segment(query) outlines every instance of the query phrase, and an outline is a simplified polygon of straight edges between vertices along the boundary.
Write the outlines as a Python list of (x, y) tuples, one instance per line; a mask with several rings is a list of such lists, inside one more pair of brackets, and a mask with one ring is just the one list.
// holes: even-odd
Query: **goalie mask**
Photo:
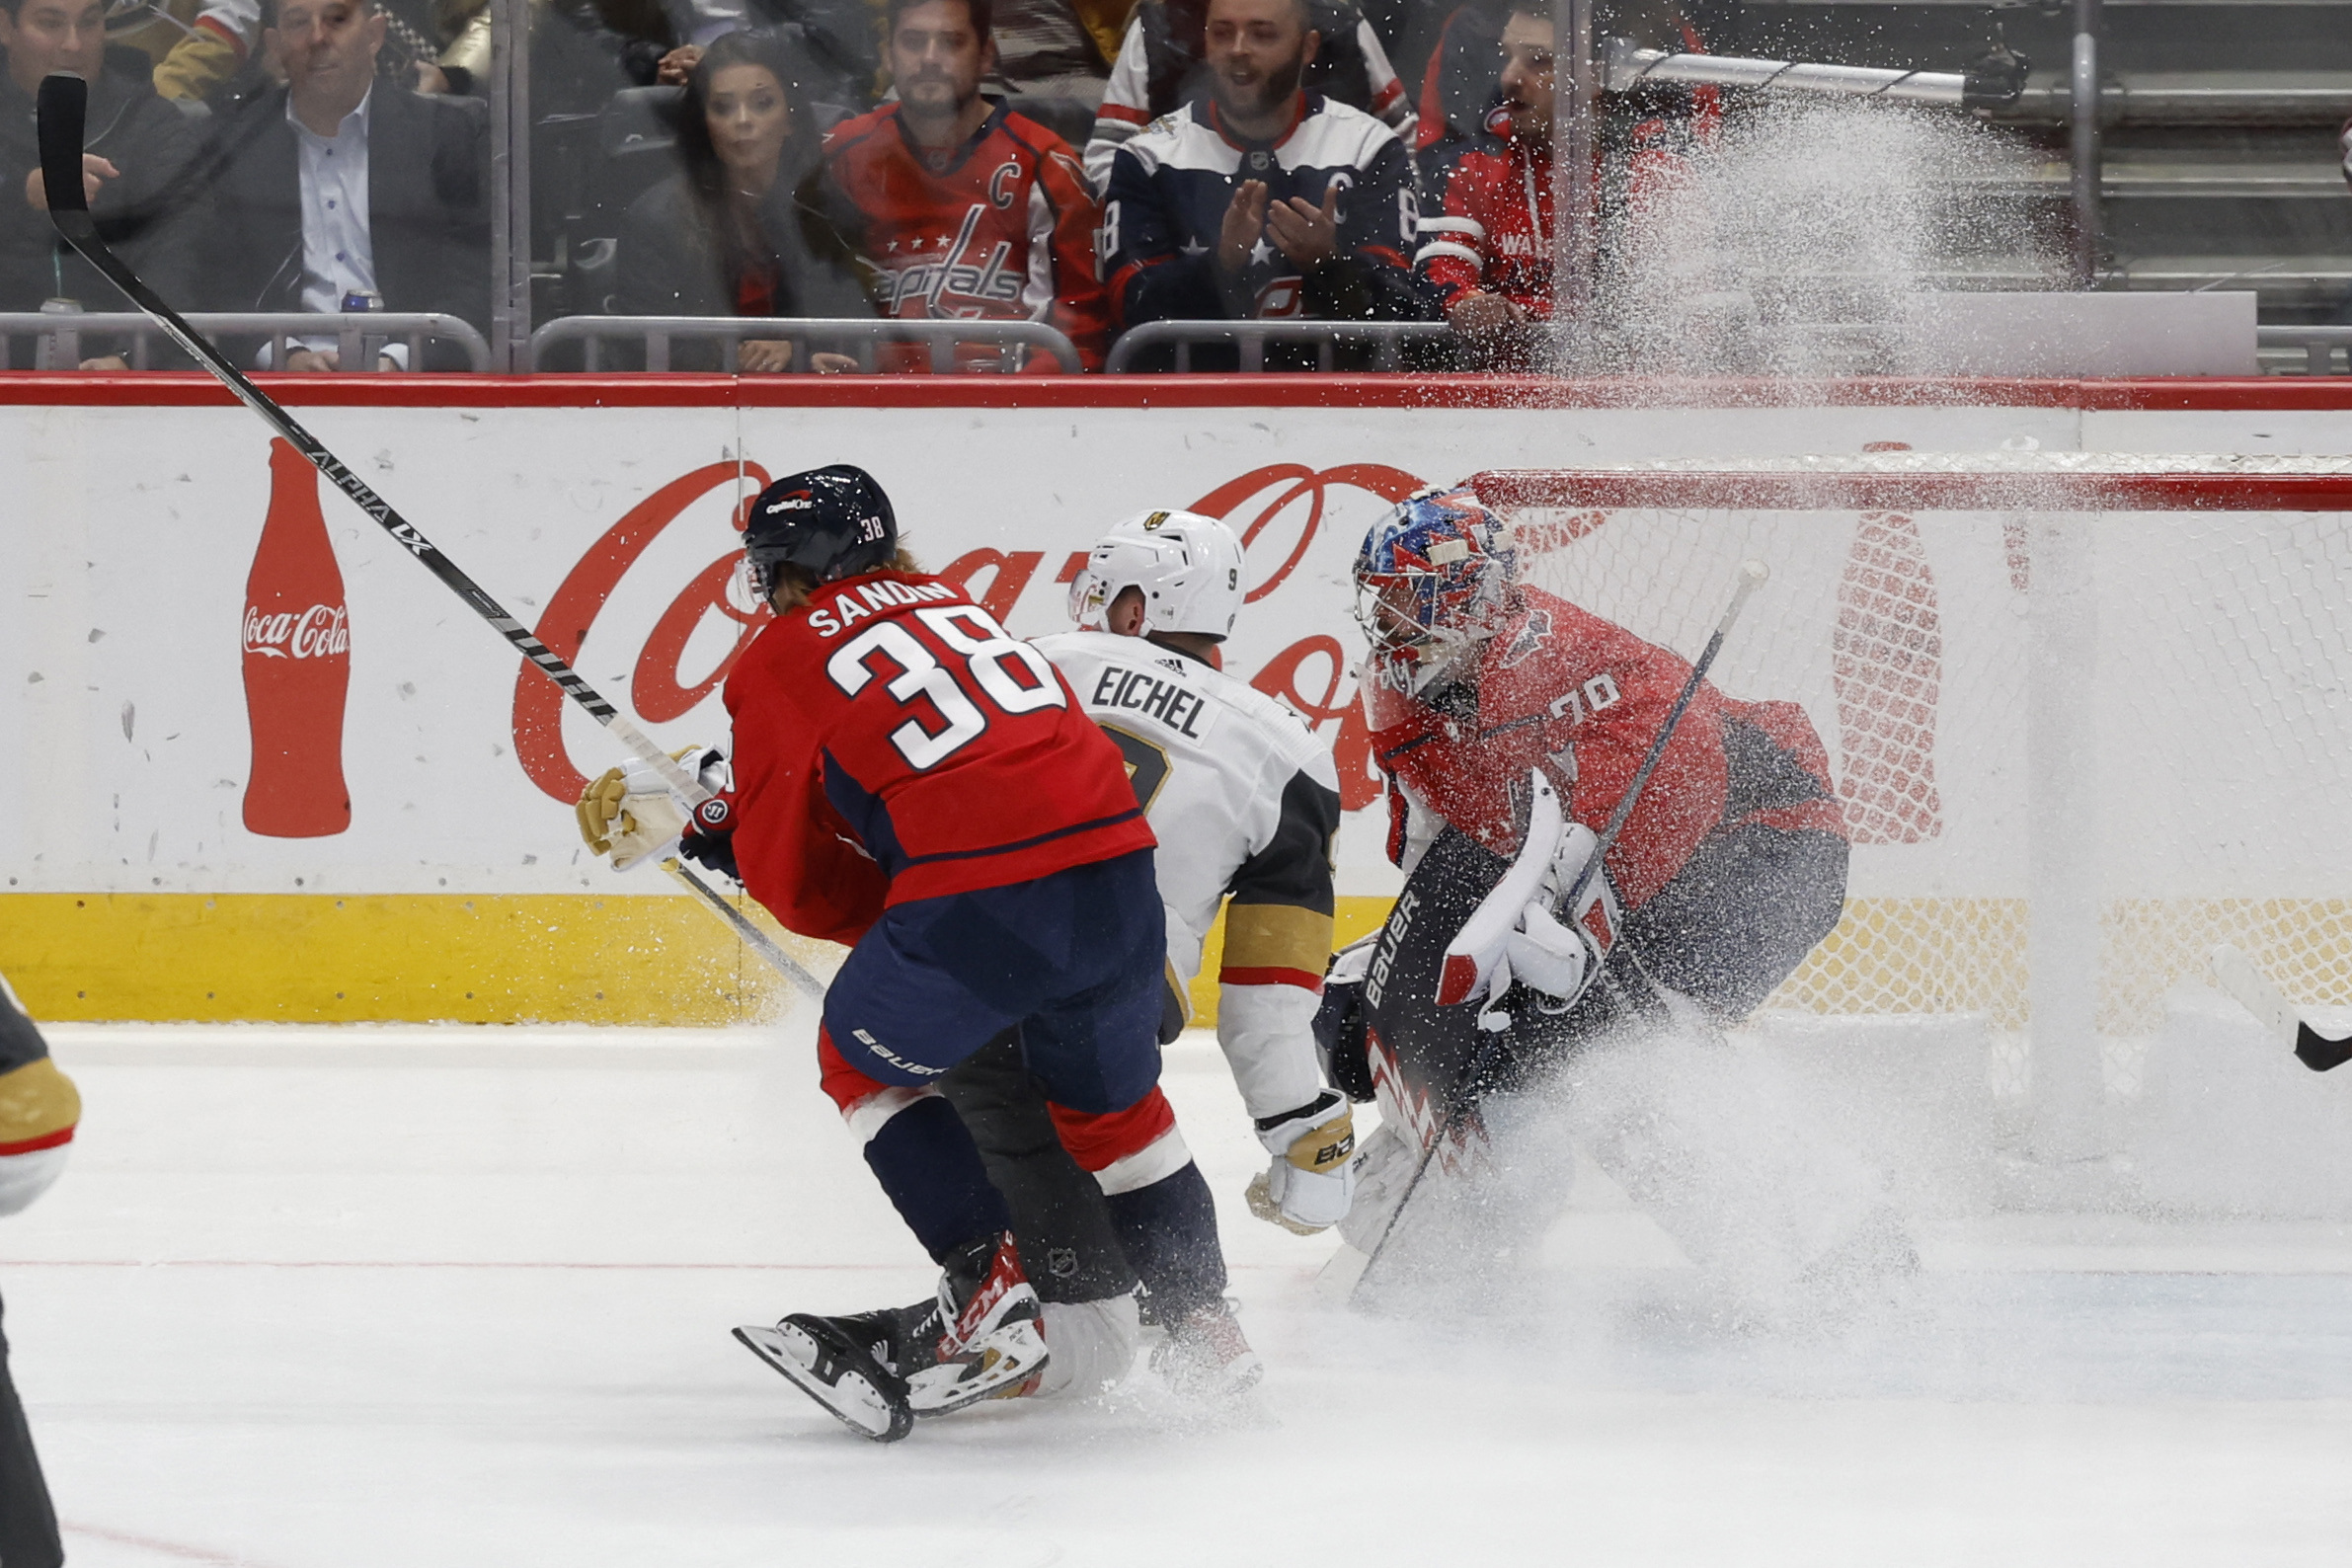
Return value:
[(1492, 512), (1470, 489), (1430, 487), (1401, 502), (1370, 529), (1355, 566), (1356, 617), (1371, 643), (1371, 667), (1384, 684), (1415, 693), (1459, 664), (1493, 634), (1505, 609), (1516, 565), (1510, 525)]
[(756, 597), (765, 600), (777, 586), (780, 567), (799, 567), (821, 585), (886, 567), (895, 559), (899, 535), (892, 507), (878, 483), (865, 471), (852, 465), (833, 465), (786, 476), (769, 485), (752, 503), (744, 536), (746, 570)]
[(1194, 634), (1222, 639), (1229, 636), (1243, 602), (1241, 544), (1228, 524), (1218, 519), (1181, 510), (1151, 510), (1132, 516), (1110, 528), (1093, 549), (1072, 584), (1069, 605), (1072, 621), (1082, 629), (1105, 629), (1108, 609), (1129, 587), (1141, 590), (1144, 606), (1143, 632)]

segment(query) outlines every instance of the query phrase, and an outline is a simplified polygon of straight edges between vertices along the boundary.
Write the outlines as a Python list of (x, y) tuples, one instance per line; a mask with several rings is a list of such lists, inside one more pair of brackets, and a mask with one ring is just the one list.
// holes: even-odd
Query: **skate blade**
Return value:
[(742, 1326), (732, 1330), (735, 1338), (846, 1426), (869, 1440), (888, 1444), (904, 1438), (911, 1429), (912, 1415), (905, 1398), (897, 1397), (863, 1370), (853, 1366), (836, 1366), (830, 1381), (819, 1372), (827, 1362), (826, 1348), (801, 1328), (788, 1322), (775, 1327)]
[(977, 1359), (959, 1359), (917, 1372), (907, 1378), (907, 1403), (915, 1417), (926, 1419), (953, 1413), (987, 1399), (1019, 1397), (1023, 1385), (1035, 1382), (1051, 1357), (1042, 1335), (1034, 1330), (1012, 1337), (1012, 1345), (993, 1345), (979, 1353)]

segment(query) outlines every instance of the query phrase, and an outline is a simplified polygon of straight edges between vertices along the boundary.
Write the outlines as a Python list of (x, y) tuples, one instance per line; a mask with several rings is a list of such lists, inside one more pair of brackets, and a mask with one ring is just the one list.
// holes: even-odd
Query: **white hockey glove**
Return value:
[(1558, 910), (1559, 902), (1594, 857), (1598, 838), (1585, 824), (1565, 821), (1556, 792), (1539, 769), (1530, 770), (1531, 794), (1529, 828), (1519, 857), (1468, 918), (1446, 951), (1437, 1000), (1443, 1006), (1478, 999), (1496, 1003), (1516, 980), (1564, 1003), (1573, 1001), (1593, 980), (1615, 939), (1620, 913), (1604, 872), (1596, 871), (1571, 910)]
[[(688, 821), (688, 812), (650, 763), (638, 758), (624, 767), (609, 769), (588, 785), (577, 805), (580, 833), (593, 853), (610, 856), (615, 870), (626, 871), (673, 853)], [(728, 766), (723, 752), (692, 745), (671, 754), (676, 760), (695, 769), (706, 788), (716, 793), (729, 786)]]
[(1270, 1169), (1252, 1180), (1245, 1195), (1252, 1215), (1301, 1235), (1315, 1234), (1346, 1216), (1355, 1192), (1355, 1143), (1351, 1108), (1345, 1096), (1327, 1089), (1310, 1105), (1257, 1130), (1260, 1140), (1274, 1157)]

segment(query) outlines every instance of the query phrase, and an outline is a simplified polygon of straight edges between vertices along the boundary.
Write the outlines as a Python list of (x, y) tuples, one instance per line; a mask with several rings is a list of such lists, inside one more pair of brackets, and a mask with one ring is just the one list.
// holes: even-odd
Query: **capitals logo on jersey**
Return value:
[[(913, 145), (894, 103), (836, 126), (825, 141), (830, 207), (836, 223), (879, 274), (877, 305), (885, 315), (911, 319), (1031, 320), (1050, 324), (1070, 338), (1085, 368), (1098, 368), (1109, 339), (1109, 307), (1097, 274), (1092, 244), (1099, 211), (1075, 155), (1053, 133), (998, 104), (967, 142), (943, 152)], [(919, 345), (896, 346), (886, 368), (919, 368), (929, 356)]]

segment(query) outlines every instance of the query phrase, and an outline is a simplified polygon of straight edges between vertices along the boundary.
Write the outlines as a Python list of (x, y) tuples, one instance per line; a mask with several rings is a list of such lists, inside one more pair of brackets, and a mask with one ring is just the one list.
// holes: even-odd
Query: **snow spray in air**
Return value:
[(316, 471), (288, 441), (273, 439), (271, 502), (250, 574), (242, 622), (242, 663), (252, 743), (252, 765), (242, 807), (245, 827), (259, 835), (319, 838), (347, 831), (353, 818), (342, 758), (344, 721), (350, 670), (350, 631), (345, 589), (318, 500)]

